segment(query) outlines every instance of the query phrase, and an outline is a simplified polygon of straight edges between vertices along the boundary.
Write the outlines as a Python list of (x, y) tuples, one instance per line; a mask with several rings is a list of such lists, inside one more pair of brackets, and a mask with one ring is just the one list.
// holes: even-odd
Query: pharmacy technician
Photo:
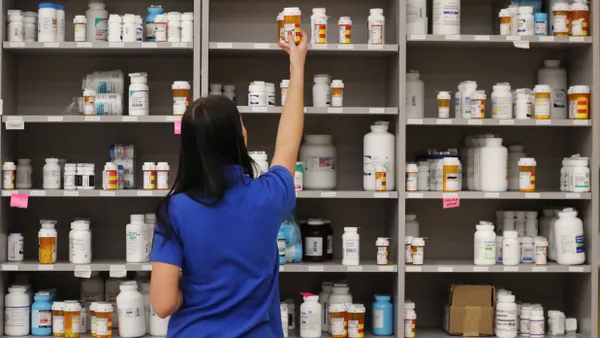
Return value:
[(157, 223), (151, 256), (152, 268), (150, 299), (154, 311), (161, 319), (170, 316), (167, 338), (283, 338), (278, 282), (279, 264), (277, 245), (277, 236), (280, 225), (295, 206), (295, 189), (293, 179), (304, 123), (304, 68), (307, 49), (306, 35), (302, 33), (301, 42), (281, 47), (289, 53), (290, 65), (290, 81), (286, 101), (279, 122), (274, 154), (270, 170), (257, 178), (253, 178), (255, 170), (247, 149), (248, 136), (235, 103), (222, 96), (210, 96), (195, 101), (182, 117), (180, 158), (174, 187), (157, 210)]

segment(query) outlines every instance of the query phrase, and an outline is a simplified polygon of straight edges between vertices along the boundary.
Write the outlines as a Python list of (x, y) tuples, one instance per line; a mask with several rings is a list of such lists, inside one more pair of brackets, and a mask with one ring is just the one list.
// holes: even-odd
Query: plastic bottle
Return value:
[(584, 236), (583, 223), (581, 219), (577, 217), (577, 211), (571, 208), (567, 208), (558, 213), (558, 219), (555, 223), (555, 233), (556, 261), (558, 264), (565, 265), (572, 265), (583, 264), (585, 261), (585, 255)]
[(320, 305), (318, 302), (320, 297), (316, 295), (307, 295), (303, 297), (304, 301), (300, 308), (301, 313), (300, 328), (300, 338), (321, 338), (321, 324), (322, 310)]
[(65, 13), (64, 6), (62, 5), (57, 5), (59, 4), (55, 5), (56, 11), (56, 41), (59, 42), (64, 42), (65, 40), (66, 26)]
[(163, 14), (163, 8), (160, 6), (151, 5), (148, 9), (148, 14), (146, 18), (146, 41), (151, 42), (152, 42), (156, 41), (155, 36), (156, 30), (155, 19), (156, 15)]
[(527, 303), (525, 303), (520, 305), (520, 312), (519, 321), (518, 325), (520, 333), (523, 336), (529, 336), (530, 328), (530, 320), (532, 308), (531, 304)]
[(131, 83), (129, 87), (129, 115), (134, 116), (144, 116), (149, 114), (149, 88), (147, 84), (147, 73), (133, 73), (129, 75), (131, 79)]
[[(342, 304), (346, 306), (349, 304), (352, 304), (353, 298), (349, 291), (349, 287), (345, 286), (341, 286), (334, 284), (332, 289), (332, 293), (329, 298), (329, 308), (330, 310), (332, 305)], [(331, 325), (328, 329), (329, 333), (331, 333)]]
[(375, 301), (372, 306), (373, 320), (372, 326), (373, 330), (373, 334), (376, 336), (388, 336), (393, 334), (393, 326), (394, 321), (393, 314), (393, 308), (391, 302), (391, 296), (387, 295), (375, 295)]
[(342, 107), (343, 105), (343, 98), (344, 84), (342, 80), (336, 79), (331, 82), (331, 106), (334, 107)]
[(568, 1), (562, 1), (557, 2), (552, 5), (552, 16), (551, 14), (552, 22), (552, 30), (554, 36), (569, 36), (569, 34), (571, 23), (571, 7)]
[(25, 41), (24, 24), (24, 17), (21, 15), (8, 15), (8, 22), (7, 40), (10, 42), (21, 42)]
[(75, 264), (87, 264), (91, 263), (92, 257), (91, 237), (90, 226), (89, 222), (78, 221), (71, 223), (73, 227), (69, 235), (71, 249), (71, 262)]
[(534, 14), (534, 32), (535, 36), (544, 36), (548, 35), (548, 23), (547, 14), (542, 12), (538, 12)]
[(338, 21), (339, 34), (338, 43), (341, 44), (351, 44), (351, 43), (352, 21), (350, 17), (346, 16), (342, 16)]
[(303, 179), (304, 189), (329, 190), (335, 189), (337, 182), (337, 152), (335, 147), (332, 143), (332, 135), (304, 135), (305, 143), (301, 146), (299, 157), (304, 164)]
[(39, 260), (40, 264), (54, 264), (57, 259), (57, 232), (55, 228), (56, 221), (52, 220), (40, 220), (41, 228), (38, 233), (39, 241)]
[(331, 104), (331, 90), (329, 80), (330, 79), (329, 75), (323, 74), (319, 74), (314, 76), (313, 94), (313, 107), (329, 107)]
[(7, 336), (25, 336), (29, 334), (30, 326), (30, 298), (26, 291), (26, 287), (22, 286), (9, 286), (8, 292), (5, 296), (4, 325), (4, 334)]
[(137, 27), (136, 18), (134, 14), (125, 14), (122, 19), (123, 20), (122, 31), (122, 42), (133, 42), (137, 41)]
[(139, 15), (135, 15), (135, 20), (136, 36), (136, 40), (137, 42), (141, 42), (144, 41), (144, 33), (143, 20), (141, 16)]
[(267, 83), (269, 82), (265, 83), (265, 89), (267, 100), (267, 105), (270, 106), (275, 106), (276, 104), (275, 91), (275, 87), (274, 83)]
[(85, 16), (86, 15), (76, 15), (73, 20), (74, 28), (74, 41), (77, 42), (85, 42), (86, 40), (87, 20)]
[(144, 222), (144, 215), (131, 215), (131, 222), (126, 227), (126, 262), (131, 263), (137, 263), (146, 262), (149, 250), (148, 235), (147, 225)]
[(321, 323), (322, 331), (327, 332), (329, 328), (329, 316), (327, 315), (329, 306), (329, 299), (331, 295), (332, 291), (333, 283), (331, 282), (322, 282), (322, 289), (319, 295), (319, 302), (321, 305), (323, 315)]
[(96, 337), (112, 337), (112, 329), (116, 327), (114, 325), (117, 320), (115, 314), (116, 308), (112, 304), (108, 303), (95, 303), (95, 327)]
[(496, 235), (494, 231), (494, 225), (481, 221), (476, 227), (476, 231), (474, 235), (474, 265), (495, 265), (496, 261)]
[(498, 302), (496, 306), (496, 336), (499, 338), (513, 338), (517, 337), (517, 306), (515, 302), (515, 296), (508, 294), (502, 294), (498, 296)]
[(311, 25), (311, 37), (310, 44), (327, 44), (327, 21), (328, 17), (325, 8), (312, 8)]
[(415, 309), (415, 303), (410, 301), (405, 301), (404, 306), (404, 338), (416, 338), (416, 323), (417, 315)]
[(419, 170), (417, 164), (413, 163), (407, 163), (406, 166), (406, 191), (409, 192), (416, 192), (418, 188), (418, 172)]
[(503, 233), (503, 239), (502, 262), (503, 265), (518, 265), (520, 262), (520, 247), (518, 239), (518, 235), (517, 231), (511, 230), (505, 230)]
[(288, 79), (284, 79), (280, 84), (281, 98), (281, 105), (284, 106), (286, 101), (287, 93), (290, 81)]
[(301, 27), (300, 29), (301, 17), (301, 10), (297, 7), (286, 7), (283, 11), (284, 20), (283, 24), (284, 32), (284, 39), (285, 43), (289, 43), (288, 38), (288, 34), (291, 33), (295, 38), (295, 44), (299, 43), (301, 38), (300, 33)]
[(571, 5), (571, 23), (570, 32), (571, 36), (581, 36), (581, 37), (589, 35), (589, 17), (590, 13), (589, 6), (585, 2), (581, 1), (574, 1)]
[(519, 167), (518, 163), (520, 158), (526, 157), (526, 153), (522, 150), (525, 148), (521, 145), (512, 145), (508, 147), (508, 190), (513, 191), (519, 191)]
[(508, 187), (507, 174), (508, 152), (506, 147), (502, 147), (502, 138), (486, 138), (486, 145), (481, 150), (481, 161), (480, 165), (481, 179), (481, 191), (489, 191), (498, 192), (507, 191)]
[(571, 186), (570, 191), (578, 193), (590, 191), (590, 181), (589, 158), (579, 158), (571, 160), (572, 166), (570, 177)]
[(530, 319), (530, 326), (529, 337), (534, 338), (541, 338), (545, 336), (545, 322), (544, 313), (543, 309), (537, 308), (532, 309)]
[(33, 42), (37, 41), (37, 32), (38, 14), (35, 12), (24, 12), (23, 14), (24, 20), (23, 18), (24, 25), (23, 23), (24, 41), (27, 42)]
[(193, 18), (194, 14), (191, 12), (187, 12), (182, 14), (181, 19), (181, 42), (193, 42), (194, 30), (194, 25)]
[(167, 16), (168, 20), (168, 27), (167, 38), (168, 42), (181, 42), (181, 13), (177, 12), (169, 12)]
[(59, 160), (55, 158), (47, 158), (45, 161), (46, 163), (43, 168), (43, 189), (61, 189), (61, 170), (59, 164)]
[(358, 233), (358, 228), (354, 227), (345, 227), (343, 237), (342, 235), (343, 252), (342, 265), (360, 265), (360, 237)]
[(534, 242), (534, 238), (530, 237), (521, 237), (520, 239), (519, 237), (521, 244), (521, 262), (524, 263), (533, 263), (534, 261), (535, 249)]
[(460, 19), (461, 13), (461, 5), (460, 0), (434, 0), (432, 8), (433, 24), (432, 23), (433, 34), (450, 35), (460, 34), (460, 29), (461, 23)]
[(50, 302), (50, 294), (47, 292), (37, 292), (34, 297), (34, 302), (31, 309), (32, 313), (31, 326), (31, 332), (33, 336), (50, 336), (52, 333), (52, 306)]
[(425, 99), (424, 86), (424, 82), (420, 79), (420, 75), (418, 71), (411, 71), (406, 74), (406, 109), (407, 118), (412, 119), (420, 119), (424, 118), (424, 110), (425, 108), (424, 103)]
[[(223, 96), (227, 97), (235, 103), (236, 103), (236, 96), (235, 89), (235, 85), (224, 85), (223, 88)], [(273, 96), (274, 94), (274, 87), (273, 89)], [(275, 101), (274, 97), (273, 99), (273, 103)]]
[(94, 0), (89, 2), (89, 8), (86, 12), (87, 26), (87, 31), (86, 33), (88, 42), (99, 41), (107, 41), (108, 37), (108, 20), (109, 16), (108, 12), (105, 8), (104, 2)]
[(3, 173), (3, 182), (2, 189), (7, 190), (14, 190), (15, 188), (15, 183), (16, 171), (17, 167), (15, 166), (14, 162), (4, 162), (2, 169)]
[(167, 42), (168, 40), (168, 15), (166, 14), (159, 14), (155, 16), (154, 24), (155, 22), (155, 41), (158, 42)]
[(519, 36), (533, 36), (535, 32), (534, 30), (535, 24), (534, 16), (533, 15), (534, 11), (533, 7), (529, 6), (520, 6), (518, 10), (518, 25), (517, 32)]
[(513, 97), (511, 92), (511, 88), (510, 84), (506, 83), (498, 83), (493, 86), (492, 99), (492, 118), (497, 119), (513, 119)]
[(370, 9), (370, 14), (368, 18), (368, 45), (381, 45), (385, 44), (385, 18), (383, 14), (383, 9), (379, 8)]
[(499, 17), (500, 23), (499, 27), (500, 29), (500, 35), (503, 36), (508, 36), (513, 35), (512, 32), (512, 22), (511, 24), (512, 19), (511, 14), (509, 9), (501, 9), (499, 13)]
[(544, 63), (545, 68), (538, 69), (537, 82), (549, 85), (552, 89), (550, 114), (552, 119), (567, 119), (567, 96), (566, 92), (568, 87), (567, 82), (567, 73), (565, 69), (560, 68), (560, 60), (545, 60)]
[(460, 99), (461, 99), (460, 107), (461, 115), (460, 113), (461, 118), (466, 119), (472, 119), (471, 112), (472, 105), (471, 101), (472, 97), (477, 90), (477, 83), (474, 81), (465, 81), (463, 84), (463, 88)]
[(10, 230), (7, 240), (7, 261), (13, 261), (18, 262), (24, 260), (24, 238), (22, 232), (19, 230)]
[[(266, 86), (265, 82), (261, 81), (254, 81), (249, 85), (248, 104), (250, 106), (267, 106)], [(211, 86), (211, 95), (215, 95), (217, 93), (214, 93), (212, 85)], [(217, 94), (220, 95), (222, 94)]]
[(375, 172), (376, 166), (381, 165), (386, 168), (386, 184), (387, 190), (395, 190), (395, 139), (394, 135), (388, 132), (388, 123), (383, 123), (370, 126), (371, 132), (365, 135), (363, 141), (363, 188), (367, 191), (376, 191)]
[(57, 20), (56, 5), (49, 3), (40, 3), (38, 6), (38, 42), (56, 42), (57, 26)]
[(119, 320), (119, 333), (120, 337), (125, 338), (142, 337), (146, 332), (143, 296), (138, 290), (137, 282), (133, 281), (124, 281), (119, 284), (120, 293), (116, 298)]
[(52, 307), (52, 332), (54, 337), (63, 337), (65, 332), (64, 327), (64, 302), (53, 302)]
[(423, 34), (427, 34), (427, 0), (411, 0), (407, 2), (407, 34), (410, 35), (417, 34), (421, 35)]

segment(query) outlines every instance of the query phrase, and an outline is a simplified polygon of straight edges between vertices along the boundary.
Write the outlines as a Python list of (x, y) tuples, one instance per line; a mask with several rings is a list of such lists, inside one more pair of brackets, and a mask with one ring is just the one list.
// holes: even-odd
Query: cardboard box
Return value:
[(494, 286), (488, 285), (453, 285), (450, 290), (449, 301), (445, 308), (444, 328), (450, 335), (475, 336), (490, 336), (494, 334), (494, 312), (496, 297), (496, 291)]

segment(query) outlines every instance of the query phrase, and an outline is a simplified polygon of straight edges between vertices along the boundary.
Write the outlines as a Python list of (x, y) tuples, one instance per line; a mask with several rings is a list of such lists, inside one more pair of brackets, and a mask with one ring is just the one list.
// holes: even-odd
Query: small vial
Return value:
[(168, 163), (166, 162), (158, 162), (156, 169), (157, 170), (156, 189), (159, 190), (168, 190), (169, 188), (169, 184), (168, 180), (170, 167)]
[(283, 79), (280, 85), (281, 93), (281, 105), (283, 106), (285, 103), (287, 95), (289, 84), (290, 81), (287, 79)]
[(536, 166), (536, 162), (534, 158), (522, 158), (518, 160), (519, 170), (519, 188), (520, 192), (535, 192), (535, 186), (536, 176), (535, 172)]
[(535, 254), (534, 258), (536, 266), (543, 266), (547, 265), (547, 257), (548, 241), (543, 237), (536, 237), (535, 240)]
[(87, 88), (83, 90), (83, 95), (84, 115), (91, 116), (97, 115), (96, 114), (96, 97), (97, 93), (96, 90)]
[(154, 162), (145, 162), (142, 169), (143, 169), (143, 189), (146, 190), (152, 190), (156, 189), (156, 166)]
[(385, 18), (383, 14), (383, 9), (379, 8), (370, 9), (370, 14), (368, 18), (368, 45), (383, 45), (385, 42), (385, 32), (384, 28), (385, 24)]
[(13, 190), (15, 189), (16, 167), (15, 163), (13, 162), (5, 162), (3, 165), (3, 189), (6, 190)]
[(438, 118), (440, 118), (445, 119), (450, 117), (450, 104), (451, 96), (450, 92), (446, 91), (442, 91), (437, 94), (438, 109)]
[(384, 238), (380, 237), (376, 240), (377, 254), (377, 265), (388, 265), (389, 263), (389, 247), (390, 245), (389, 238)]
[(418, 187), (418, 168), (417, 164), (413, 163), (408, 163), (406, 167), (406, 191), (409, 192), (416, 192)]
[(500, 35), (504, 36), (508, 36), (513, 35), (512, 32), (512, 25), (511, 21), (512, 17), (511, 13), (509, 9), (502, 9), (499, 14), (500, 26)]
[(352, 23), (351, 18), (347, 16), (344, 16), (339, 19), (338, 23), (339, 29), (339, 44), (351, 44), (351, 31)]
[(551, 94), (552, 90), (549, 85), (543, 85), (537, 84), (534, 89), (534, 98), (535, 96), (534, 105), (534, 109), (535, 119), (550, 119), (550, 108)]
[(424, 253), (425, 243), (424, 238), (423, 238), (418, 237), (413, 240), (411, 247), (412, 257), (412, 264), (415, 265), (423, 265), (424, 263)]
[(535, 36), (546, 36), (547, 34), (547, 14), (542, 12), (539, 12), (534, 14), (534, 21), (535, 23), (534, 28), (534, 32)]
[(159, 14), (155, 16), (155, 41), (158, 42), (167, 42), (168, 38), (167, 32), (168, 30), (168, 23), (167, 16), (162, 14)]
[(534, 239), (531, 237), (522, 237), (520, 238), (521, 244), (521, 262), (524, 263), (533, 263), (534, 261)]
[(295, 187), (295, 191), (302, 191), (303, 189), (303, 162), (298, 161), (297, 163), (296, 161), (296, 167), (294, 181)]
[(414, 238), (413, 236), (406, 236), (405, 239), (405, 263), (409, 265), (412, 264), (413, 264), (412, 245)]
[(116, 190), (117, 188), (117, 166), (113, 163), (108, 161), (105, 165), (103, 172), (103, 189), (106, 190)]
[(67, 163), (64, 168), (63, 179), (63, 188), (66, 190), (75, 190), (77, 189), (76, 180), (76, 164), (72, 163)]
[(289, 8), (284, 8), (283, 12), (284, 19), (283, 23), (285, 43), (289, 43), (288, 38), (288, 34), (291, 33), (295, 38), (295, 43), (299, 43), (301, 39), (300, 31), (301, 31), (300, 25), (301, 17), (301, 10), (297, 7), (287, 7)]
[(334, 107), (342, 107), (343, 105), (343, 96), (344, 84), (342, 80), (333, 80), (331, 84), (332, 97), (331, 106)]
[(85, 15), (76, 15), (73, 22), (74, 24), (74, 41), (77, 42), (85, 42), (86, 40), (86, 32), (87, 20)]

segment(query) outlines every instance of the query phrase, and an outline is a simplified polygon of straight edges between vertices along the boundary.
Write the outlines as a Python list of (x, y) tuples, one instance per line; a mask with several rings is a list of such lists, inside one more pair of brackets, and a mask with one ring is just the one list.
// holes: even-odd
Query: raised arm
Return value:
[(301, 30), (301, 40), (296, 46), (294, 37), (292, 33), (288, 33), (288, 41), (292, 41), (289, 45), (289, 47), (280, 43), (280, 47), (286, 51), (290, 56), (290, 81), (286, 98), (281, 117), (279, 123), (274, 157), (271, 164), (272, 166), (279, 165), (288, 169), (293, 176), (295, 171), (296, 163), (302, 135), (304, 123), (304, 69), (307, 50), (307, 35)]

